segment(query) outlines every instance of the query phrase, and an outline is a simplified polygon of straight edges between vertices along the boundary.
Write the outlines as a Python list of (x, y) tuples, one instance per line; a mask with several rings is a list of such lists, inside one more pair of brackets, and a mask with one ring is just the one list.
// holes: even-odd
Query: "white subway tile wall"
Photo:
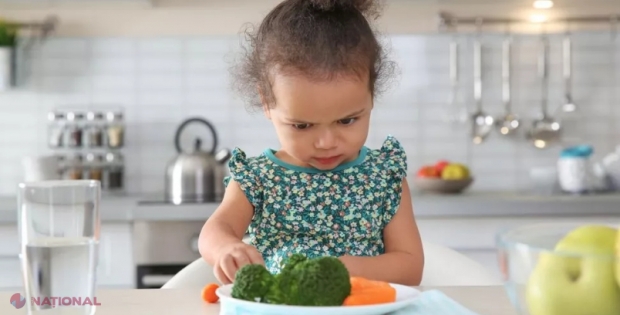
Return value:
[[(239, 37), (169, 37), (165, 38), (59, 38), (49, 40), (20, 60), (20, 88), (0, 93), (0, 194), (13, 194), (22, 176), (20, 160), (25, 155), (47, 154), (47, 113), (54, 108), (68, 106), (90, 108), (113, 106), (124, 108), (127, 124), (125, 157), (126, 161), (126, 188), (129, 193), (156, 193), (163, 191), (165, 164), (175, 156), (174, 132), (183, 120), (195, 116), (205, 117), (217, 127), (219, 148), (241, 147), (249, 155), (258, 154), (267, 147), (278, 148), (277, 139), (269, 122), (259, 113), (249, 113), (241, 101), (230, 89), (229, 63), (238, 51)], [(460, 82), (456, 106), (449, 106), (449, 44), (452, 39), (450, 35), (391, 35), (383, 39), (399, 71), (392, 85), (376, 102), (368, 146), (378, 148), (388, 134), (395, 135), (403, 144), (409, 157), (409, 171), (412, 178), (420, 166), (444, 159), (470, 164), (476, 180), (473, 191), (503, 191), (526, 190), (530, 187), (529, 170), (534, 167), (554, 167), (560, 148), (537, 150), (524, 140), (523, 131), (514, 139), (505, 139), (496, 132), (482, 145), (474, 145), (470, 139), (467, 124), (450, 121), (459, 114), (473, 109), (472, 36), (460, 35)], [(586, 143), (594, 145), (598, 158), (620, 144), (620, 114), (618, 81), (619, 41), (606, 32), (574, 34), (574, 69), (573, 91), (581, 113), (565, 119), (565, 144)], [(540, 113), (541, 90), (537, 74), (538, 35), (514, 36), (512, 106), (524, 120), (524, 129)], [(501, 46), (503, 34), (483, 35), (483, 107), (497, 117), (503, 113), (501, 93)], [(552, 35), (551, 39), (549, 104), (553, 113), (563, 100), (561, 35)], [(183, 136), (183, 148), (189, 148), (194, 138), (201, 134), (207, 147), (212, 143), (205, 127), (190, 125)]]

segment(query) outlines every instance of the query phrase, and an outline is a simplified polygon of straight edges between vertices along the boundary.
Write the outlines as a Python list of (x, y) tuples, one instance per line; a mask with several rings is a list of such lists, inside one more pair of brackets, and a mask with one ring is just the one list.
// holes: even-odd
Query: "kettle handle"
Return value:
[(175, 146), (178, 153), (182, 153), (180, 145), (180, 136), (184, 128), (191, 123), (195, 122), (199, 122), (205, 125), (209, 128), (212, 133), (213, 137), (213, 143), (212, 147), (210, 151), (207, 151), (211, 154), (214, 154), (218, 144), (218, 139), (216, 131), (214, 127), (211, 123), (204, 119), (199, 117), (195, 117), (186, 120), (178, 127), (175, 136)]

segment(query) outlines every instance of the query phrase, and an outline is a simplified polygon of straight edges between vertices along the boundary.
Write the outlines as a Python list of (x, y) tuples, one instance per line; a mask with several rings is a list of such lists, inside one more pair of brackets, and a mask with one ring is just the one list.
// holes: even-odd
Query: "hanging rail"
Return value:
[(50, 33), (54, 31), (56, 27), (59, 22), (58, 18), (55, 16), (49, 16), (41, 22), (32, 22), (28, 23), (18, 22), (9, 22), (6, 24), (15, 27), (19, 29), (39, 30), (41, 39), (45, 39)]
[[(493, 24), (512, 24), (517, 23), (538, 24), (529, 20), (508, 18), (486, 17), (481, 16), (479, 17), (461, 17), (453, 15), (444, 11), (439, 13), (439, 29), (447, 29), (454, 28), (458, 25), (478, 25), (481, 23), (486, 25)], [(566, 17), (559, 19), (552, 19), (544, 21), (545, 24), (560, 23), (567, 23), (571, 24), (578, 23), (609, 23), (620, 19), (620, 14), (611, 14), (607, 15), (579, 16)]]

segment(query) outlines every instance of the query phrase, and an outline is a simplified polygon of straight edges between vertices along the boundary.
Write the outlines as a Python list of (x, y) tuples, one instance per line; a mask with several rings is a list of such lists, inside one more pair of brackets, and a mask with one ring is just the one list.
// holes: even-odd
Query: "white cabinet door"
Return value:
[(0, 291), (5, 291), (17, 293), (18, 292), (23, 292), (23, 285), (20, 262), (18, 256), (16, 255), (14, 256), (4, 256), (0, 257)]
[(97, 282), (99, 287), (108, 287), (133, 288), (135, 281), (135, 270), (133, 262), (133, 256), (131, 230), (131, 223), (104, 223), (101, 228), (99, 253), (99, 264), (97, 270)]
[(6, 291), (21, 290), (18, 292), (22, 292), (23, 283), (21, 276), (21, 268), (19, 258), (19, 250), (18, 233), (16, 223), (8, 225), (8, 224), (0, 225), (0, 290)]

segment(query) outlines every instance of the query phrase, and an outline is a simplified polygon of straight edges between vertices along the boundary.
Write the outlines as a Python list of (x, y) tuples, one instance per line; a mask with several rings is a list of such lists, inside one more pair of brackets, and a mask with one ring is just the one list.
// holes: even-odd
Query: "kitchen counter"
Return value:
[(471, 218), (478, 217), (493, 217), (556, 216), (616, 216), (620, 217), (620, 194), (574, 195), (537, 195), (507, 192), (503, 193), (492, 192), (494, 193), (467, 193), (460, 195), (434, 195), (413, 193), (412, 199), (416, 216), (425, 217), (467, 217)]
[[(200, 298), (200, 292), (194, 289), (151, 289), (149, 290), (101, 290), (96, 293), (97, 301), (102, 305), (97, 307), (97, 315), (154, 314), (185, 314), (218, 315), (220, 311), (219, 303), (211, 304), (203, 302)], [(426, 287), (418, 288), (422, 291), (438, 289), (460, 304), (480, 315), (516, 315), (502, 286), (494, 286), (492, 287)], [(10, 303), (0, 303), (0, 314), (26, 314), (26, 307), (16, 310)], [(0, 292), (0, 300), (9, 301), (14, 292)]]
[[(467, 193), (460, 195), (441, 195), (421, 194), (414, 192), (412, 197), (416, 218), (439, 218), (444, 217), (457, 218), (543, 216), (616, 216), (620, 217), (620, 194), (610, 194), (575, 196), (566, 195), (548, 196), (511, 193)], [(132, 195), (111, 195), (102, 197), (101, 210), (101, 221), (116, 222), (123, 222), (141, 220), (152, 221), (167, 220), (201, 221), (206, 219), (217, 209), (218, 203), (188, 204), (176, 205), (153, 202), (147, 203), (140, 203), (145, 197)], [(16, 197), (0, 196), (0, 223), (10, 223), (16, 221)]]
[[(215, 203), (188, 204), (178, 205), (151, 202), (144, 204), (140, 203), (144, 198), (140, 196), (126, 195), (112, 195), (108, 196), (102, 196), (100, 210), (101, 220), (105, 222), (152, 221), (166, 220), (167, 221), (182, 220), (187, 221), (206, 220), (215, 210), (219, 204)], [(17, 203), (16, 198), (6, 197), (0, 197), (0, 223), (16, 222), (17, 217), (16, 211)]]

